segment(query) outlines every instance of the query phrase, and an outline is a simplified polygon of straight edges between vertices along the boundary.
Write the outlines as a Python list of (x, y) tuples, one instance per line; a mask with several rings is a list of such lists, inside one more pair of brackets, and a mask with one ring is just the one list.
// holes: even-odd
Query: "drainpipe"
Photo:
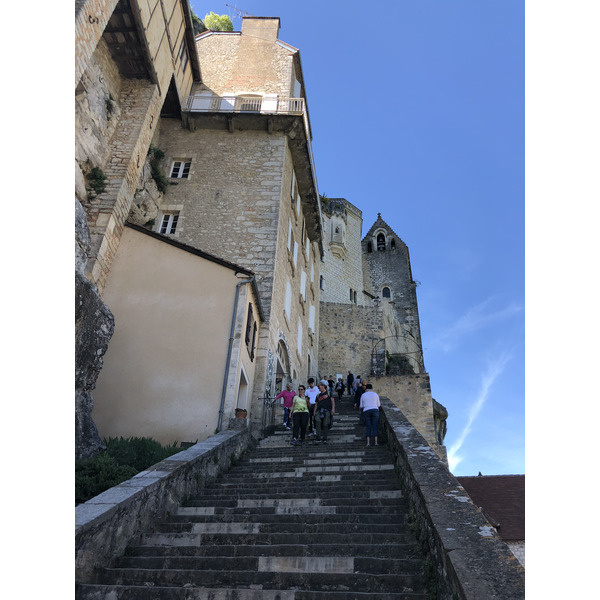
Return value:
[(217, 432), (221, 432), (224, 410), (224, 406), (227, 387), (229, 370), (233, 344), (237, 311), (240, 289), (242, 285), (248, 284), (254, 282), (254, 276), (252, 276), (248, 279), (239, 281), (236, 286), (234, 305), (231, 326), (226, 363), (222, 391), (217, 428)]

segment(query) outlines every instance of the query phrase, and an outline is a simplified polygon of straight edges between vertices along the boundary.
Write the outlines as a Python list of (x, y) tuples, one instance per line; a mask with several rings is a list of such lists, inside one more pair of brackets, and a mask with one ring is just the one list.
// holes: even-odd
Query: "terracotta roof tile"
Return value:
[(505, 541), (525, 540), (525, 475), (500, 475), (498, 476), (487, 476), (457, 477), (458, 481), (464, 488), (473, 501), (483, 512), (488, 521), (496, 528), (501, 538)]

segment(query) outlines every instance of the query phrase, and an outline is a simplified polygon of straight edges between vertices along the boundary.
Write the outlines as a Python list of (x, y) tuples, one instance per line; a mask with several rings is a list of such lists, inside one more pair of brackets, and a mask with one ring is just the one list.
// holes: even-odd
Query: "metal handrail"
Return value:
[(262, 397), (257, 399), (262, 403), (261, 432), (261, 436), (264, 437), (273, 433), (276, 427), (275, 422), (275, 408), (277, 405), (275, 397)]
[(246, 96), (226, 95), (222, 96), (208, 95), (192, 95), (183, 99), (183, 110), (187, 112), (247, 113), (276, 114), (305, 115), (304, 98), (291, 98), (271, 96)]

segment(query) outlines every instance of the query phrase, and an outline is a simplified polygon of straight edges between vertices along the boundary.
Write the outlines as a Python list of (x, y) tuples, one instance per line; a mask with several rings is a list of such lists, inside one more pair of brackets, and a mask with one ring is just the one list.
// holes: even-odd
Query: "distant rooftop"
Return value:
[(456, 478), (468, 493), (475, 505), (479, 507), (490, 524), (496, 528), (501, 538), (505, 541), (516, 541), (525, 540), (525, 475), (511, 475), (485, 476), (460, 477)]

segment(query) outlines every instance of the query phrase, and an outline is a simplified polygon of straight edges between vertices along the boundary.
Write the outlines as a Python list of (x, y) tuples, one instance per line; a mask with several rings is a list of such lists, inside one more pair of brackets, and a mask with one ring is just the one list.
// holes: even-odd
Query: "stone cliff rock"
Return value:
[(447, 431), (447, 425), (446, 421), (448, 417), (448, 412), (446, 408), (434, 399), (433, 400), (433, 409), (435, 432), (436, 437), (438, 444), (443, 445), (445, 436)]
[(147, 158), (142, 170), (128, 218), (128, 221), (134, 224), (142, 226), (151, 226), (157, 217), (163, 193), (159, 191), (151, 175), (152, 169), (149, 158)]
[(76, 198), (75, 222), (76, 226), (76, 238), (75, 251), (76, 257), (75, 280), (75, 425), (75, 454), (78, 459), (90, 456), (103, 446), (95, 424), (92, 419), (93, 399), (90, 392), (94, 389), (102, 364), (102, 359), (114, 330), (114, 318), (111, 312), (101, 299), (95, 286), (83, 275), (87, 258), (87, 252), (90, 246), (89, 233), (84, 209)]

